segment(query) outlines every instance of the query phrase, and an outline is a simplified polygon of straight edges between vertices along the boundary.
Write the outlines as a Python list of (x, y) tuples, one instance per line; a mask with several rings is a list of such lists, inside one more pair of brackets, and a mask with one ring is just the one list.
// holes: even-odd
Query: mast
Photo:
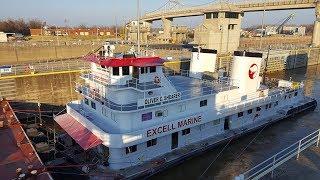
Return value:
[(263, 84), (266, 85), (266, 79), (267, 69), (269, 57), (271, 48), (271, 45), (269, 45), (267, 53), (267, 56), (265, 60), (265, 66), (263, 74)]
[(261, 25), (261, 29), (262, 31), (260, 37), (260, 50), (262, 50), (262, 44), (263, 36), (265, 36), (266, 31), (264, 30), (265, 28), (265, 24), (264, 19), (265, 21), (266, 6), (266, 0), (264, 0), (264, 8), (262, 18)]
[(137, 44), (138, 48), (137, 46), (138, 56), (140, 53), (140, 0), (137, 0), (137, 29), (138, 27), (137, 32)]

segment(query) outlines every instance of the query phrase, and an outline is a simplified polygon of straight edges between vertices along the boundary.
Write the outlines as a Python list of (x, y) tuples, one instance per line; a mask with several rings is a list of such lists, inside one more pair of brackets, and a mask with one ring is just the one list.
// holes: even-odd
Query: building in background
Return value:
[(301, 36), (305, 36), (306, 34), (306, 27), (302, 26), (284, 26), (282, 30), (282, 34), (295, 35)]
[[(132, 21), (126, 24), (126, 40), (132, 42), (136, 42), (138, 39), (138, 35), (137, 37), (138, 31), (138, 21)], [(140, 21), (140, 41), (143, 43), (147, 43), (149, 37), (151, 33), (151, 24), (147, 22), (143, 21)]]
[(284, 35), (288, 35), (305, 36), (306, 34), (306, 27), (304, 26), (293, 26), (295, 25), (287, 26), (281, 26), (281, 27), (273, 25), (269, 25), (264, 28), (266, 29), (255, 29), (253, 35), (253, 36), (260, 37), (261, 35), (264, 36), (270, 36), (280, 34)]
[(7, 42), (8, 42), (7, 34), (3, 32), (0, 32), (0, 43)]
[(64, 36), (69, 36), (67, 35), (74, 36), (87, 36), (91, 35), (102, 36), (113, 36), (115, 35), (115, 31), (114, 28), (106, 28), (102, 27), (102, 28), (97, 27), (93, 28), (60, 28), (52, 29), (48, 28), (38, 29), (30, 29), (30, 32), (31, 36), (37, 36), (44, 35), (49, 36), (47, 35)]

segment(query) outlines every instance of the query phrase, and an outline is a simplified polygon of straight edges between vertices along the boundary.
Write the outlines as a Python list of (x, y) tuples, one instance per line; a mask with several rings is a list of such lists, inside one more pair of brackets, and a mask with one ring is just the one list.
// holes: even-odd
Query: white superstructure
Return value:
[[(134, 57), (134, 55), (127, 55), (120, 58), (112, 57), (105, 58), (103, 49), (99, 55), (91, 55), (86, 58), (92, 62), (91, 73), (82, 76), (85, 83), (76, 87), (84, 99), (67, 104), (67, 114), (57, 116), (55, 119), (82, 148), (86, 150), (92, 148), (101, 154), (100, 160), (106, 162), (110, 168), (116, 170), (142, 164), (181, 148), (236, 130), (246, 131), (261, 124), (269, 122), (270, 118), (284, 118), (299, 112), (316, 106), (316, 102), (309, 98), (304, 96), (303, 84), (286, 81), (280, 81), (278, 88), (269, 89), (261, 83), (260, 71), (262, 54), (249, 52), (235, 51), (233, 67), (230, 77), (221, 77), (215, 80), (208, 80), (202, 79), (202, 72), (207, 71), (215, 71), (216, 51), (202, 49), (193, 51), (190, 71), (183, 71), (177, 72), (165, 70), (163, 66), (163, 60), (157, 57)], [(71, 127), (76, 123), (76, 128)]]

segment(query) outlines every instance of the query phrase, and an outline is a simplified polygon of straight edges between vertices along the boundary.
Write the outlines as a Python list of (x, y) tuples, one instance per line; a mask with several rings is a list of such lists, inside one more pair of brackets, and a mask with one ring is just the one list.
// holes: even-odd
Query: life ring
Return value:
[(159, 84), (160, 82), (160, 78), (157, 76), (155, 76), (154, 81), (154, 83)]

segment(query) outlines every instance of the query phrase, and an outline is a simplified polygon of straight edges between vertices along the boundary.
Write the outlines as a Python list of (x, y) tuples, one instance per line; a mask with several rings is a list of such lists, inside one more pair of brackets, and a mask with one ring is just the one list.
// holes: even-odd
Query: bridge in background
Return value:
[[(266, 2), (262, 1), (250, 1), (242, 3), (232, 4), (239, 8), (244, 12), (267, 11), (279, 10), (300, 9), (311, 9), (316, 7), (318, 0), (266, 0)], [(162, 11), (158, 11), (150, 13), (146, 13), (141, 19), (145, 21), (153, 21), (160, 20), (163, 18), (169, 19), (170, 18), (175, 18), (195, 16), (200, 16), (205, 14), (203, 13), (213, 10), (219, 9), (219, 3), (213, 3), (205, 5), (198, 6), (188, 7), (181, 5), (172, 6), (172, 9), (166, 9)]]
[[(252, 0), (248, 0), (240, 3), (228, 3), (229, 6), (235, 7), (239, 9), (243, 13), (247, 12), (268, 11), (280, 10), (303, 9), (316, 9), (316, 18), (314, 31), (313, 36), (313, 46), (320, 46), (320, 0)], [(169, 0), (166, 4), (157, 10), (153, 12), (147, 13), (143, 16), (142, 16), (141, 20), (146, 21), (152, 23), (153, 21), (162, 20), (163, 26), (164, 34), (170, 34), (169, 30), (170, 32), (172, 22), (174, 18), (188, 17), (195, 16), (203, 16), (209, 12), (214, 12), (220, 9), (224, 3), (211, 3), (204, 5), (189, 7), (184, 5), (178, 0)]]

